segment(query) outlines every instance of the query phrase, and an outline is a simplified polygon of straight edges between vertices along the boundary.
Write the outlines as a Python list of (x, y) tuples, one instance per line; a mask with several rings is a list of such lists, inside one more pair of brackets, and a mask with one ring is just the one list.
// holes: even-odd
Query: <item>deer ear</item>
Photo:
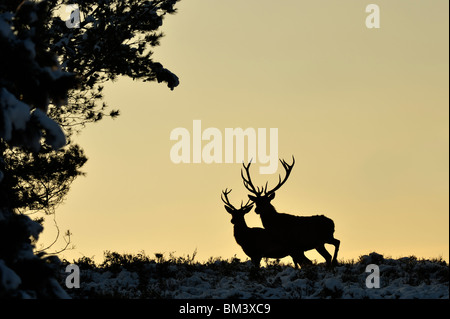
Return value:
[(275, 197), (275, 193), (271, 193), (268, 197), (269, 200), (273, 200)]
[(224, 205), (224, 206), (228, 213), (232, 214), (233, 212), (233, 210), (229, 207)]
[(248, 197), (251, 201), (255, 202), (257, 198), (258, 197), (256, 197), (252, 195), (248, 195)]

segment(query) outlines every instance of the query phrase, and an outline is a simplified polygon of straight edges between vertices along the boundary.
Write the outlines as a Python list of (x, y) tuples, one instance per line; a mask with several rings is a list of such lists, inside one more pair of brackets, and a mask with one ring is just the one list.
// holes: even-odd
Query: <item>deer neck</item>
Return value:
[(246, 233), (246, 232), (249, 228), (247, 225), (245, 220), (243, 220), (238, 223), (234, 224), (234, 235), (236, 239), (239, 238)]
[(260, 212), (261, 216), (265, 215), (272, 216), (278, 214), (277, 210), (275, 208), (272, 204), (269, 204), (264, 207), (265, 208), (260, 208)]
[(235, 227), (234, 232), (234, 236), (236, 243), (242, 247), (246, 247), (248, 244), (248, 232), (247, 232), (243, 229), (236, 229)]
[(238, 231), (242, 229), (248, 229), (248, 227), (246, 223), (245, 218), (244, 220), (240, 220), (240, 221), (234, 224), (234, 228), (235, 232), (237, 229)]
[(268, 224), (270, 226), (275, 218), (276, 220), (279, 214), (273, 205), (270, 204), (262, 209), (261, 210), (259, 214), (265, 228), (266, 228)]

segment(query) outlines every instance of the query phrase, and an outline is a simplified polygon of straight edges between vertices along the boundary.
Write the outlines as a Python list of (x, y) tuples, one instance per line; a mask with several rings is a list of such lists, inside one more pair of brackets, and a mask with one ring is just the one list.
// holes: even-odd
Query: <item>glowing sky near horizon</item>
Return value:
[[(219, 196), (224, 188), (233, 188), (229, 199), (236, 204), (247, 197), (240, 175), (241, 163), (173, 163), (169, 152), (176, 142), (170, 139), (171, 130), (183, 127), (192, 134), (194, 120), (201, 120), (202, 130), (213, 128), (225, 135), (225, 128), (278, 128), (278, 156), (289, 161), (294, 154), (296, 163), (289, 179), (272, 202), (278, 211), (299, 215), (324, 214), (335, 221), (335, 237), (342, 240), (338, 258), (349, 259), (375, 251), (388, 256), (449, 257), (449, 174), (448, 21), (448, 0), (372, 1), (380, 6), (380, 29), (367, 29), (365, 23), (367, 2), (354, 0), (338, 1), (288, 0), (275, 3), (267, 0), (229, 1), (183, 0), (178, 4), (178, 13), (165, 19), (163, 30), (166, 35), (155, 50), (155, 59), (179, 76), (181, 85), (172, 92), (162, 84), (134, 82), (125, 78), (105, 86), (106, 101), (114, 108), (120, 109), (122, 115), (114, 121), (106, 119), (83, 130), (76, 140), (85, 150), (89, 160), (83, 169), (88, 175), (75, 181), (65, 203), (56, 211), (60, 229), (70, 229), (77, 249), (64, 252), (63, 256), (70, 259), (86, 256), (101, 259), (105, 250), (132, 253), (143, 251), (150, 255), (159, 252), (181, 256), (197, 252), (197, 259), (246, 257), (233, 238), (231, 218), (224, 208)], [(280, 164), (275, 174), (261, 175), (256, 164), (253, 173), (255, 183), (274, 185), (283, 171)], [(262, 227), (259, 217), (251, 211), (246, 220), (252, 227)], [(52, 241), (54, 232), (50, 222), (41, 238), (43, 243)], [(310, 258), (324, 261), (316, 252), (306, 252)]]

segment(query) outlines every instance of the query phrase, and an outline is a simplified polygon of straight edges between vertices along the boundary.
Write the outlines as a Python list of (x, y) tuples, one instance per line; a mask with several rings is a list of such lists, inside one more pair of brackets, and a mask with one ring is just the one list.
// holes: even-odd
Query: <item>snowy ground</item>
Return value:
[[(104, 263), (97, 266), (87, 258), (77, 261), (80, 271), (80, 288), (66, 289), (73, 298), (173, 298), (194, 299), (215, 298), (219, 299), (232, 298), (289, 299), (296, 298), (312, 299), (329, 298), (360, 299), (366, 298), (389, 299), (410, 299), (414, 298), (427, 299), (449, 299), (449, 265), (443, 260), (419, 260), (414, 257), (395, 259), (385, 258), (381, 255), (374, 253), (360, 257), (358, 261), (342, 263), (333, 270), (328, 270), (321, 264), (297, 270), (288, 265), (282, 265), (272, 261), (257, 272), (252, 271), (251, 262), (243, 262), (236, 259), (229, 260), (213, 259), (205, 263), (194, 262), (192, 258), (176, 258), (172, 256), (168, 259), (158, 254), (156, 260), (142, 255), (121, 255), (114, 253), (106, 253)], [(376, 274), (365, 271), (368, 264), (378, 265), (379, 269), (379, 288), (367, 288), (366, 283), (367, 277)], [(371, 283), (377, 282), (372, 278)]]

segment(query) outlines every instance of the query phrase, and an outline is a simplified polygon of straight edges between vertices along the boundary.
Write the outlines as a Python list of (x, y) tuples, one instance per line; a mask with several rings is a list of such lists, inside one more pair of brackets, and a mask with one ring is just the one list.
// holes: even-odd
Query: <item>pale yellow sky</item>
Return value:
[[(336, 227), (335, 237), (342, 241), (338, 258), (351, 259), (373, 251), (393, 257), (412, 255), (427, 257), (449, 256), (448, 137), (448, 0), (425, 0), (371, 1), (380, 7), (380, 29), (367, 29), (365, 25), (367, 2), (356, 0), (334, 1), (302, 1), (232, 0), (226, 1), (184, 0), (178, 4), (179, 14), (166, 18), (163, 30), (166, 34), (154, 57), (180, 77), (181, 85), (173, 91), (160, 84), (133, 82), (125, 78), (106, 86), (106, 100), (114, 108), (119, 108), (122, 114), (116, 121), (106, 120), (86, 128), (77, 140), (90, 158), (84, 169), (88, 176), (75, 181), (66, 202), (57, 212), (58, 223), (61, 229), (71, 228), (76, 249), (62, 254), (69, 259), (87, 256), (102, 260), (104, 250), (133, 253), (144, 250), (148, 254), (163, 252), (183, 256), (198, 250), (197, 258), (246, 256), (234, 241), (230, 219), (220, 199), (221, 189), (233, 188), (230, 198), (235, 204), (247, 196), (240, 177), (241, 164), (173, 164), (169, 151), (176, 142), (170, 140), (170, 131), (181, 126), (193, 133), (193, 120), (201, 120), (202, 129), (213, 127), (224, 133), (226, 128), (278, 128), (278, 155), (289, 160), (294, 154), (296, 163), (289, 179), (272, 202), (278, 211), (301, 215), (324, 214), (335, 221)], [(273, 185), (278, 179), (277, 175), (259, 175), (256, 163), (252, 173), (256, 183)], [(262, 227), (259, 217), (252, 211), (247, 216), (248, 225)], [(49, 225), (42, 240), (50, 242), (53, 232)], [(308, 251), (307, 256), (322, 262), (322, 256)]]

